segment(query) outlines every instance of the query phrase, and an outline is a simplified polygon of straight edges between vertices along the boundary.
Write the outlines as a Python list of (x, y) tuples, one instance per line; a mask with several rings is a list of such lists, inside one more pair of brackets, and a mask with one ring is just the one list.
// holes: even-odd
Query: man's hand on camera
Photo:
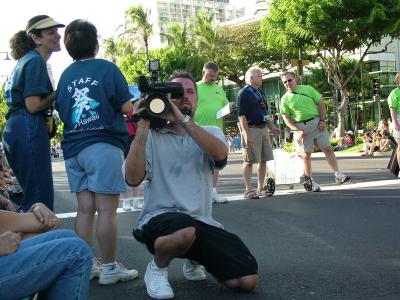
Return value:
[[(140, 107), (141, 104), (144, 100), (144, 98), (141, 98), (141, 99), (135, 102), (133, 106), (132, 114), (133, 116), (141, 114), (145, 109), (144, 107)], [(147, 119), (139, 117), (137, 122), (138, 128), (143, 129), (143, 128), (148, 129), (150, 126), (150, 121)]]
[(172, 123), (182, 123), (184, 116), (183, 114), (174, 102), (170, 98), (169, 100), (171, 105), (171, 109), (166, 116), (166, 120)]

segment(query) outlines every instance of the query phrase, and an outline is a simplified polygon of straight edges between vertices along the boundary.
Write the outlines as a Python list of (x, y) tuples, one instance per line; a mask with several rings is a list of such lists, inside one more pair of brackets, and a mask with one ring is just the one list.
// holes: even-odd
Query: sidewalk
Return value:
[[(392, 151), (382, 152), (374, 152), (374, 156), (361, 156), (362, 153), (358, 152), (350, 152), (336, 151), (334, 152), (337, 158), (338, 157), (357, 157), (364, 158), (383, 157), (389, 157), (392, 155)], [(324, 152), (313, 152), (312, 157), (320, 158), (325, 157), (323, 153)], [(242, 155), (243, 150), (238, 150), (238, 151), (231, 153), (229, 153), (229, 157), (230, 156)]]

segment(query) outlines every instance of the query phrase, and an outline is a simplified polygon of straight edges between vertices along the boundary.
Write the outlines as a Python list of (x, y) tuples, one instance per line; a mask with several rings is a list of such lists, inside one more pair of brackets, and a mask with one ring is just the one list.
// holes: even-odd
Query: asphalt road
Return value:
[[(326, 162), (321, 158), (313, 158), (314, 177), (324, 190), (318, 193), (305, 193), (300, 183), (292, 191), (285, 185), (278, 185), (275, 197), (260, 200), (240, 200), (214, 206), (214, 218), (225, 225), (226, 229), (237, 234), (242, 238), (258, 260), (260, 281), (257, 291), (251, 294), (242, 294), (230, 291), (218, 284), (209, 274), (204, 282), (187, 282), (182, 273), (183, 261), (175, 259), (170, 266), (169, 278), (177, 299), (396, 299), (400, 299), (400, 240), (398, 231), (400, 210), (399, 182), (386, 169), (388, 158), (343, 157), (339, 159), (341, 168), (352, 176), (352, 180), (339, 188), (334, 184), (333, 177)], [(90, 288), (90, 299), (148, 299), (143, 278), (146, 267), (151, 258), (144, 246), (135, 241), (131, 233), (140, 212), (124, 212), (118, 215), (119, 232), (118, 239), (118, 259), (130, 268), (137, 268), (141, 277), (131, 282), (103, 287), (92, 281)], [(231, 200), (239, 199), (244, 187), (241, 175), (241, 157), (237, 153), (231, 156), (227, 167), (221, 174), (219, 191)], [(76, 212), (76, 197), (70, 194), (62, 161), (58, 160), (53, 162), (56, 194), (56, 213)], [(64, 227), (73, 228), (74, 218), (65, 217), (62, 223)], [(98, 249), (96, 244), (93, 251), (98, 255)]]

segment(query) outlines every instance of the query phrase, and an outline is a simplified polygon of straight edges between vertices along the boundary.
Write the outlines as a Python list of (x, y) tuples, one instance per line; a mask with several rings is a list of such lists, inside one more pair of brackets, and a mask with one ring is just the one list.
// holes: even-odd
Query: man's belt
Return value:
[(248, 124), (248, 128), (265, 128), (266, 126), (266, 125), (264, 122), (263, 124), (251, 125)]
[(306, 124), (308, 124), (306, 123), (313, 120), (317, 117), (315, 115), (314, 117), (304, 120), (302, 120), (296, 123), (304, 122), (302, 123)]

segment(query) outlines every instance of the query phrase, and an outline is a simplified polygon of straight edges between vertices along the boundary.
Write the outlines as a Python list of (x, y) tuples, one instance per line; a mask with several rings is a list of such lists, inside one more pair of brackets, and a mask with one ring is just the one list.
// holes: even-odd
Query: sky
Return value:
[[(77, 18), (86, 19), (95, 25), (101, 38), (105, 38), (116, 35), (116, 30), (124, 21), (124, 15), (126, 8), (133, 6), (137, 3), (135, 0), (8, 0), (2, 2), (2, 15), (0, 18), (0, 52), (7, 51), (10, 52), (9, 45), (9, 40), (13, 34), (20, 30), (24, 30), (27, 22), (30, 18), (36, 15), (45, 14), (66, 25)], [(57, 80), (61, 73), (72, 61), (64, 47), (62, 42), (62, 48), (61, 52), (54, 52), (48, 62), (52, 67), (55, 79)], [(9, 75), (16, 61), (4, 61), (5, 53), (0, 53), (0, 77)], [(231, 0), (231, 3), (236, 4), (242, 2), (239, 0)], [(62, 27), (59, 32), (63, 38), (63, 31)]]

